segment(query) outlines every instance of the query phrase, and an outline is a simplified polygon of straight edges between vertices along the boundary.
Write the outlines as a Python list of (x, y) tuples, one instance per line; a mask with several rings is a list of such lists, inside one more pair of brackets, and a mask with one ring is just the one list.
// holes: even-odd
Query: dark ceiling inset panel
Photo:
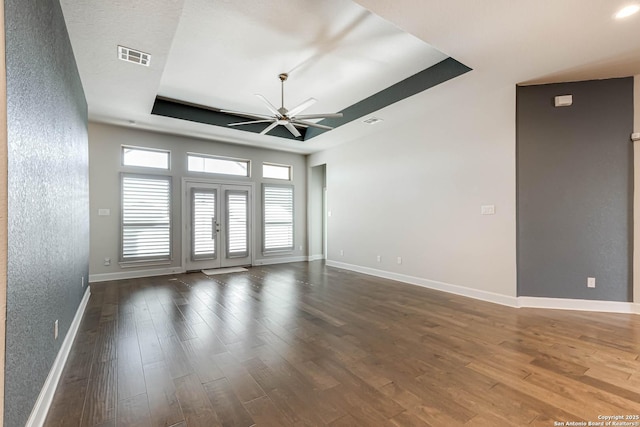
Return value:
[[(156, 97), (151, 113), (157, 115), (212, 125), (226, 127), (231, 123), (246, 121), (252, 119), (222, 112), (208, 107), (191, 104), (187, 102), (160, 97)], [(268, 133), (268, 135), (297, 140), (305, 140), (306, 130), (303, 128), (298, 128), (302, 136), (299, 138), (294, 137), (287, 129), (282, 126), (278, 126)], [(241, 128), (235, 128), (239, 130), (259, 133), (267, 127), (269, 123), (254, 124), (244, 125)]]
[[(472, 69), (452, 58), (448, 58), (440, 62), (365, 99), (342, 110), (343, 118), (325, 119), (318, 123), (335, 128), (370, 114), (383, 108), (461, 75)], [(314, 128), (308, 130), (305, 139), (307, 140), (327, 131)]]
[[(370, 114), (383, 108), (468, 72), (470, 68), (452, 58), (448, 58), (365, 99), (342, 110), (343, 118), (323, 119), (318, 123), (336, 128), (350, 122)], [(248, 120), (241, 116), (225, 113), (212, 108), (191, 104), (187, 102), (156, 97), (151, 113), (158, 115), (213, 125), (226, 127), (231, 123)], [(315, 128), (298, 128), (302, 136), (296, 139), (285, 127), (279, 126), (269, 132), (269, 135), (298, 140), (308, 140), (327, 131)], [(244, 125), (237, 130), (259, 133), (269, 124), (260, 124)]]

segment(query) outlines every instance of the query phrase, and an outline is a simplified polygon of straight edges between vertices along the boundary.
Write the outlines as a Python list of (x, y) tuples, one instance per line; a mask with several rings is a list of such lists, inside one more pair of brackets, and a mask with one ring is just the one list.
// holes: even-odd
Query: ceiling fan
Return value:
[(318, 101), (314, 98), (310, 98), (293, 108), (289, 110), (284, 106), (284, 83), (288, 77), (288, 73), (282, 73), (278, 76), (281, 82), (281, 107), (277, 108), (262, 95), (254, 94), (264, 102), (267, 108), (273, 115), (266, 115), (249, 113), (227, 110), (220, 110), (223, 112), (249, 118), (254, 120), (229, 124), (230, 127), (259, 123), (270, 123), (260, 134), (265, 135), (279, 125), (283, 125), (296, 137), (302, 136), (296, 127), (313, 127), (325, 130), (329, 130), (333, 129), (332, 127), (308, 121), (312, 119), (331, 118), (339, 118), (343, 116), (343, 113), (320, 114), (298, 115), (312, 105)]

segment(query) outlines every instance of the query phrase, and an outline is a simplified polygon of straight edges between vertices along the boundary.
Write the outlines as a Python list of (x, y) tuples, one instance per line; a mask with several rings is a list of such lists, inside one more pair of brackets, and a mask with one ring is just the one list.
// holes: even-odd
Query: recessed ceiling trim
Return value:
[[(343, 117), (324, 119), (317, 123), (335, 128), (369, 115), (376, 111), (461, 75), (472, 69), (452, 58), (448, 58), (377, 93), (342, 110)], [(169, 117), (207, 124), (226, 127), (231, 123), (242, 121), (244, 116), (220, 112), (219, 108), (206, 107), (187, 102), (157, 96), (152, 109), (151, 114)], [(271, 131), (268, 135), (291, 139), (306, 141), (327, 131), (322, 129), (315, 128), (299, 129), (302, 134), (301, 138), (296, 138), (284, 128), (279, 127)], [(264, 129), (264, 124), (253, 124), (235, 130), (259, 133)]]

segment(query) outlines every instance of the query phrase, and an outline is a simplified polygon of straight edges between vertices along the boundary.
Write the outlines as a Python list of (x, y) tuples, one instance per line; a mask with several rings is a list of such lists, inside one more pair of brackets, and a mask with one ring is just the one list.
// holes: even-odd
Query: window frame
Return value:
[[(192, 152), (186, 152), (186, 169), (187, 173), (194, 174), (200, 174), (203, 176), (213, 176), (222, 178), (224, 177), (251, 178), (252, 163), (250, 159), (238, 158), (205, 154)], [(195, 171), (189, 169), (189, 157), (197, 157), (205, 159), (211, 159), (227, 161), (234, 162), (245, 162), (247, 165), (247, 175), (242, 175), (232, 174), (217, 172)]]
[[(170, 175), (146, 174), (140, 173), (120, 172), (120, 221), (118, 258), (120, 266), (124, 268), (148, 265), (158, 265), (171, 264), (173, 260), (174, 227), (173, 208), (173, 177)], [(169, 183), (168, 194), (169, 220), (169, 255), (160, 257), (146, 257), (131, 259), (124, 257), (124, 199), (124, 181), (126, 177), (137, 178), (163, 180)]]
[[(262, 162), (262, 178), (265, 179), (272, 180), (276, 180), (282, 182), (292, 182), (293, 180), (293, 166), (291, 165), (274, 163), (270, 162)], [(265, 177), (264, 172), (264, 168), (265, 164), (267, 166), (272, 166), (279, 167), (288, 168), (289, 172), (289, 178), (285, 178)]]
[[(126, 168), (130, 168), (139, 170), (144, 171), (150, 170), (163, 171), (171, 172), (171, 150), (162, 149), (145, 147), (135, 146), (124, 144), (122, 143), (120, 153), (120, 163), (121, 167)], [(135, 150), (152, 152), (167, 153), (167, 168), (161, 167), (148, 166), (134, 165), (129, 165), (125, 164), (124, 151), (127, 149), (131, 149)]]
[[(284, 253), (290, 253), (295, 251), (295, 196), (295, 186), (292, 184), (280, 184), (262, 183), (262, 251), (264, 255)], [(282, 247), (270, 249), (266, 248), (266, 189), (270, 187), (285, 188), (291, 188), (291, 228), (292, 242), (291, 247)]]

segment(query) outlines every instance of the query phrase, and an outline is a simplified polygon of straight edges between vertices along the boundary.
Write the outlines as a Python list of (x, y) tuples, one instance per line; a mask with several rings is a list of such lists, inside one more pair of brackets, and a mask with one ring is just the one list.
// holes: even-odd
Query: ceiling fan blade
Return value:
[(331, 130), (334, 128), (329, 126), (321, 125), (316, 123), (303, 121), (297, 120), (291, 120), (292, 124), (297, 124), (305, 126), (313, 127), (326, 130)]
[(276, 121), (275, 121), (271, 124), (261, 132), (260, 133), (261, 135), (265, 135), (266, 134), (277, 126), (278, 126), (278, 122)]
[(295, 116), (295, 119), (304, 120), (310, 119), (327, 118), (339, 118), (343, 117), (343, 113), (330, 113), (328, 114), (317, 114), (305, 115)]
[(220, 110), (222, 113), (235, 115), (241, 117), (242, 117), (259, 120), (257, 119), (273, 119), (273, 116), (243, 112), (236, 111), (232, 110)]
[(288, 117), (292, 117), (306, 109), (318, 101), (314, 98), (309, 98), (309, 99), (305, 101), (288, 111)]
[(246, 122), (231, 123), (227, 125), (230, 126), (234, 126), (245, 125), (249, 124), (262, 123), (271, 122), (275, 120), (276, 119), (265, 119), (263, 120), (245, 121)]
[(255, 96), (262, 100), (265, 104), (268, 109), (277, 117), (282, 117), (282, 115), (275, 106), (268, 101), (263, 95), (259, 94), (255, 94)]
[(284, 125), (295, 137), (299, 137), (301, 136), (300, 132), (296, 129), (294, 125), (289, 122)]

